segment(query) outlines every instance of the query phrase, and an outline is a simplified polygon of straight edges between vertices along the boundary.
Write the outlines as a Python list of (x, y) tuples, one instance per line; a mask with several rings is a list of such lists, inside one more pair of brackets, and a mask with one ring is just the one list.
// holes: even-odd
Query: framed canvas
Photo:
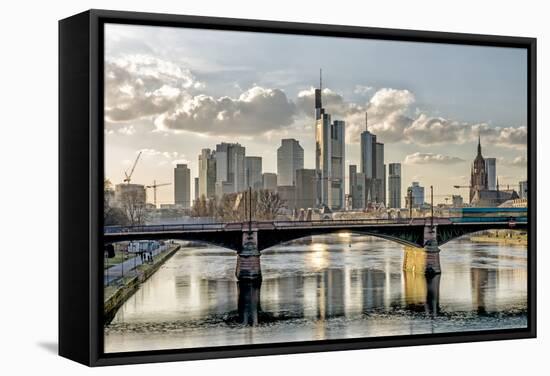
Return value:
[(529, 38), (96, 10), (91, 10), (59, 21), (59, 211), (59, 354), (89, 366), (152, 362), (527, 338), (536, 337), (536, 39)]

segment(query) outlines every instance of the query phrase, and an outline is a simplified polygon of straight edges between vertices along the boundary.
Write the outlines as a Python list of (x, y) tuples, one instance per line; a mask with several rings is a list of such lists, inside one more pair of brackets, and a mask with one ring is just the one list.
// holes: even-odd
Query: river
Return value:
[(442, 274), (431, 279), (402, 271), (403, 245), (366, 236), (340, 234), (314, 237), (289, 243), (263, 251), (261, 259), (263, 279), (261, 284), (238, 284), (234, 275), (237, 256), (232, 251), (213, 247), (183, 247), (131, 296), (119, 310), (111, 324), (105, 328), (104, 349), (105, 353), (118, 352), (332, 339), (516, 328), (525, 328), (527, 324), (527, 247), (470, 242), (466, 239), (453, 241), (441, 247), (441, 262)]

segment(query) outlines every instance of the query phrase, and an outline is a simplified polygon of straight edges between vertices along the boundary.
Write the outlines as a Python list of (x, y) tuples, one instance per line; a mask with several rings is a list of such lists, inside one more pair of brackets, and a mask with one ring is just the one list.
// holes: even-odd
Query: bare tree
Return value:
[(121, 201), (121, 206), (123, 211), (127, 218), (130, 225), (141, 225), (145, 223), (146, 217), (146, 206), (144, 201), (140, 197), (137, 191), (131, 190), (123, 194)]
[(205, 196), (203, 195), (202, 195), (194, 201), (193, 206), (191, 210), (191, 216), (196, 217), (207, 217), (209, 213), (208, 212), (208, 204)]
[(255, 215), (257, 219), (262, 220), (274, 220), (277, 216), (282, 208), (284, 207), (285, 201), (281, 198), (279, 194), (270, 190), (265, 189), (255, 192), (256, 196)]
[(127, 217), (121, 209), (113, 206), (114, 195), (114, 191), (112, 188), (112, 184), (109, 179), (104, 179), (104, 208), (103, 212), (104, 216), (103, 221), (104, 225), (127, 225), (128, 221)]

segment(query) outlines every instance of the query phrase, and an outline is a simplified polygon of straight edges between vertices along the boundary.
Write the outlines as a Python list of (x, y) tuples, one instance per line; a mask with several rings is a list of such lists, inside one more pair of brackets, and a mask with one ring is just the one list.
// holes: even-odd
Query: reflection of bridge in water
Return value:
[(433, 275), (441, 273), (439, 258), (440, 246), (451, 240), (467, 234), (490, 229), (510, 229), (527, 230), (527, 222), (505, 217), (429, 218), (391, 220), (379, 219), (311, 221), (293, 221), (226, 223), (128, 226), (118, 226), (106, 227), (104, 233), (104, 242), (109, 243), (140, 239), (159, 240), (167, 239), (200, 241), (234, 250), (238, 254), (236, 272), (238, 280), (261, 279), (260, 255), (261, 251), (281, 243), (309, 236), (343, 232), (349, 232), (378, 237), (405, 245), (405, 255), (402, 269), (415, 273)]

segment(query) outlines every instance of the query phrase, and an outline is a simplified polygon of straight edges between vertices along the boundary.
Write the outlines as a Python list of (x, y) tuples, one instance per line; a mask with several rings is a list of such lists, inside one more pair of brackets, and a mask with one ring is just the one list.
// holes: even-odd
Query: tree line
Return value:
[(253, 220), (274, 220), (285, 206), (285, 202), (278, 193), (271, 190), (263, 189), (249, 192), (233, 193), (225, 194), (219, 198), (215, 197), (207, 198), (203, 195), (194, 201), (191, 213), (191, 217), (210, 217), (220, 221), (229, 222), (240, 222), (249, 220), (249, 216)]
[[(182, 217), (188, 215), (192, 217), (207, 217), (223, 222), (247, 221), (251, 215), (252, 220), (274, 220), (280, 214), (286, 203), (277, 192), (265, 189), (249, 192), (233, 193), (225, 194), (220, 197), (207, 198), (203, 195), (194, 201), (191, 209), (181, 213)], [(123, 196), (118, 198), (118, 202), (114, 205), (114, 191), (110, 180), (104, 179), (104, 225), (142, 225), (146, 223), (149, 213), (143, 198), (139, 196), (137, 192), (133, 191), (126, 192)]]

